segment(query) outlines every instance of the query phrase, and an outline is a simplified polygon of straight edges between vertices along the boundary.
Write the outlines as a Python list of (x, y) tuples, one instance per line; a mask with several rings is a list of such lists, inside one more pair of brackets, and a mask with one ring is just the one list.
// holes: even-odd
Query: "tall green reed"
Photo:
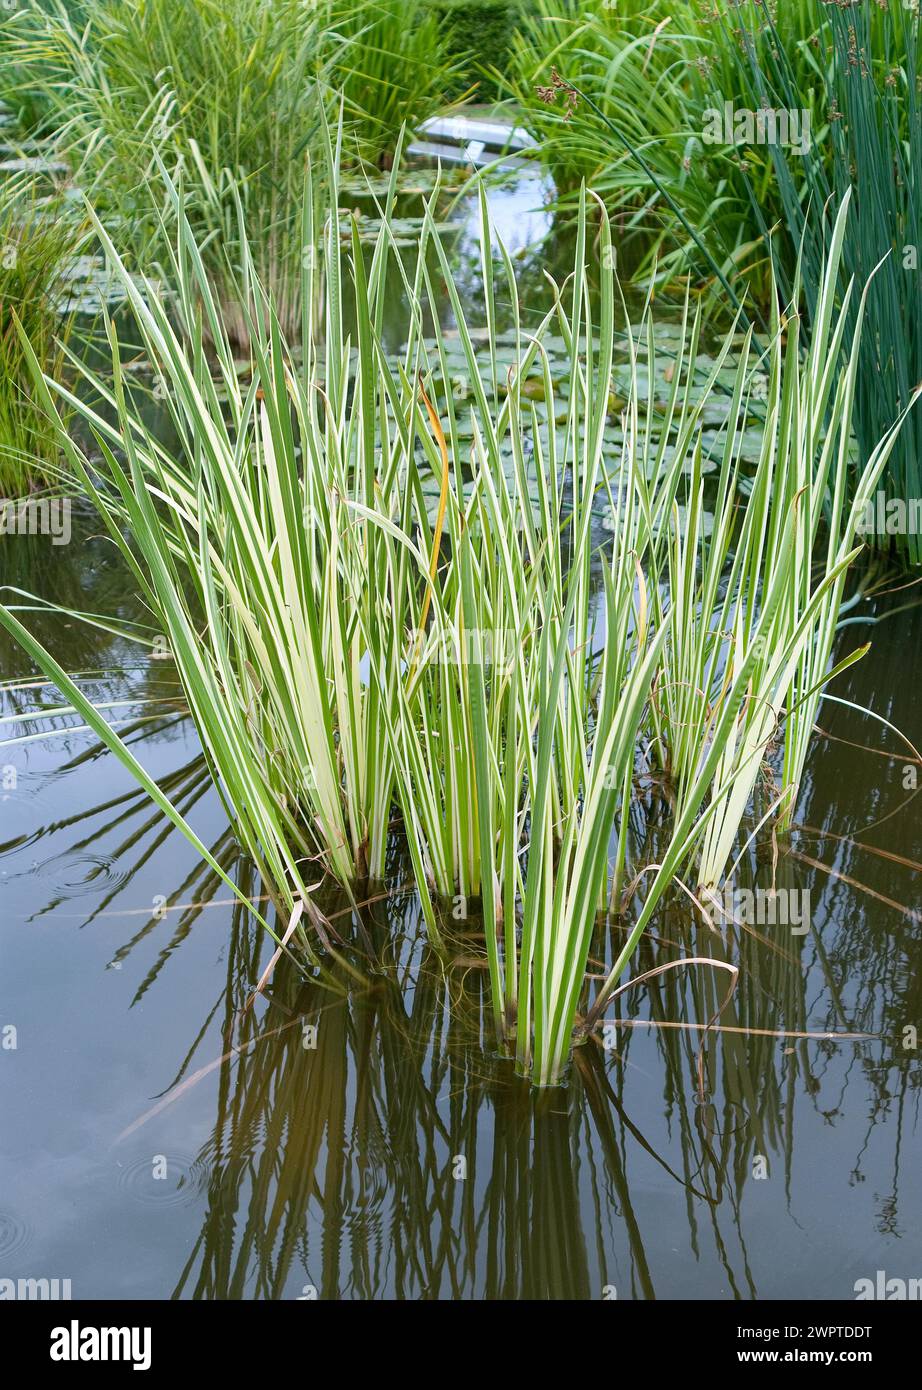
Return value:
[[(308, 253), (297, 232), (307, 158), (322, 168), (323, 124), (333, 107), (341, 107), (347, 132), (346, 149), (353, 162), (390, 163), (403, 125), (414, 125), (438, 109), (454, 80), (454, 67), (443, 51), (440, 25), (421, 5), (372, 0), (346, 6), (337, 0), (110, 0), (90, 0), (77, 15), (61, 0), (49, 0), (48, 10), (22, 11), (6, 25), (6, 44), (24, 79), (40, 88), (54, 109), (54, 141), (118, 242), (125, 260), (149, 273), (167, 266), (176, 234), (173, 206), (157, 173), (161, 163), (186, 189), (184, 206), (224, 322), (234, 340), (246, 346), (247, 319), (236, 293), (248, 256), (272, 296), (283, 331), (292, 339), (301, 327), (301, 258)], [(241, 238), (240, 207), (247, 225)]]
[[(918, 11), (892, 0), (876, 5), (811, 7), (816, 30), (812, 47), (794, 46), (777, 31), (781, 19), (761, 0), (747, 13), (724, 19), (727, 87), (747, 95), (752, 104), (812, 113), (811, 139), (803, 152), (774, 141), (761, 150), (758, 164), (749, 160), (743, 165), (750, 206), (780, 282), (789, 293), (798, 267), (811, 328), (820, 313), (830, 208), (836, 208), (851, 189), (852, 209), (843, 247), (839, 303), (849, 282), (868, 283), (867, 313), (872, 329), (862, 335), (852, 423), (863, 459), (910, 405), (922, 376), (921, 290), (918, 233), (921, 213), (918, 169), (922, 160), (922, 116), (917, 81), (922, 52)], [(922, 561), (922, 531), (907, 523), (914, 507), (922, 514), (919, 418), (915, 410), (907, 417), (881, 480), (880, 499), (872, 498), (862, 519), (863, 534), (878, 547), (896, 549), (913, 564)], [(764, 176), (770, 172), (778, 206), (765, 207)], [(848, 343), (855, 330), (860, 302), (851, 296)], [(802, 54), (813, 54), (818, 74), (804, 71)]]
[[(847, 568), (860, 549), (861, 517), (896, 443), (902, 419), (894, 424), (859, 468), (854, 457), (852, 422), (869, 285), (864, 287), (855, 316), (849, 310), (856, 287), (850, 283), (841, 306), (836, 298), (849, 206), (847, 197), (838, 212), (826, 260), (813, 332), (804, 344), (798, 306), (803, 296), (797, 279), (794, 301), (782, 313), (776, 302), (769, 347), (755, 370), (750, 366), (750, 333), (736, 373), (717, 480), (712, 534), (706, 538), (701, 524), (704, 489), (699, 475), (684, 534), (668, 562), (668, 593), (684, 617), (674, 622), (657, 698), (657, 747), (681, 789), (694, 785), (703, 756), (721, 723), (738, 668), (749, 665), (748, 687), (729, 730), (710, 801), (712, 818), (702, 846), (697, 882), (712, 891), (725, 871), (769, 742), (783, 738), (782, 784), (776, 800), (782, 826), (790, 825), (822, 685), (862, 654), (860, 650), (833, 672), (828, 667)], [(764, 420), (758, 463), (746, 477), (732, 445), (753, 406), (755, 386)], [(860, 478), (854, 498), (846, 494), (850, 468)], [(769, 597), (777, 594), (777, 608), (770, 614)], [(705, 634), (699, 626), (702, 616), (710, 625)]]
[(21, 323), (44, 370), (59, 379), (64, 361), (64, 349), (74, 321), (67, 307), (67, 290), (63, 277), (76, 258), (81, 235), (69, 210), (54, 198), (40, 195), (34, 183), (21, 177), (0, 177), (0, 496), (7, 499), (23, 497), (31, 488), (54, 479), (59, 453), (56, 427), (36, 401), (28, 360), (16, 325)]
[(196, 0), (93, 0), (79, 16), (57, 0), (46, 11), (25, 11), (11, 21), (11, 38), (21, 69), (41, 83), (56, 111), (55, 147), (71, 162), (75, 178), (88, 190), (107, 225), (116, 227), (125, 256), (146, 269), (167, 258), (176, 231), (157, 171), (158, 159), (187, 184), (187, 213), (229, 327), (240, 338), (246, 330), (233, 288), (240, 275), (238, 201), (247, 213), (249, 242), (262, 279), (273, 292), (281, 321), (292, 333), (299, 323), (300, 254), (292, 211), (300, 206), (305, 156), (321, 134), (321, 82), (335, 43), (324, 34), (322, 7), (297, 0), (231, 0), (219, 6)]
[(341, 43), (332, 64), (329, 82), (342, 101), (343, 117), (349, 129), (351, 147), (366, 163), (386, 168), (392, 163), (401, 129), (413, 130), (445, 106), (452, 94), (456, 96), (464, 60), (448, 53), (444, 19), (423, 0), (366, 0), (361, 4), (330, 0), (327, 22)]
[(739, 6), (710, 3), (663, 4), (658, 0), (637, 0), (615, 7), (593, 0), (538, 0), (533, 14), (515, 37), (514, 60), (503, 86), (522, 108), (521, 120), (538, 139), (537, 155), (552, 171), (562, 206), (572, 206), (582, 178), (591, 184), (617, 219), (637, 281), (644, 282), (654, 273), (660, 282), (685, 281), (707, 290), (716, 308), (751, 286), (760, 302), (771, 298), (769, 260), (759, 233), (781, 212), (781, 202), (769, 161), (759, 147), (710, 142), (706, 137), (709, 113), (729, 99), (736, 107), (758, 106), (750, 82), (741, 81), (741, 32), (755, 45), (783, 43), (802, 84), (818, 85), (823, 63), (809, 41), (819, 21), (809, 2), (779, 8), (775, 31), (765, 34)]

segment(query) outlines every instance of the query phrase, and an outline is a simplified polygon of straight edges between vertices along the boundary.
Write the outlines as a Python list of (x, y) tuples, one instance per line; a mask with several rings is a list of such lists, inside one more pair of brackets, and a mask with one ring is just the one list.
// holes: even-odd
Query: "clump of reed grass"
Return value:
[(20, 332), (20, 325), (44, 370), (59, 381), (73, 318), (67, 311), (63, 275), (74, 257), (79, 238), (67, 210), (51, 199), (41, 197), (33, 185), (21, 179), (0, 178), (0, 497), (17, 499), (34, 487), (53, 479), (60, 454), (57, 426), (38, 403)]
[(57, 113), (56, 147), (71, 161), (76, 179), (88, 190), (109, 227), (117, 224), (120, 243), (136, 267), (164, 260), (174, 229), (156, 170), (159, 160), (188, 188), (187, 214), (201, 247), (210, 282), (237, 338), (244, 332), (234, 284), (239, 275), (239, 217), (242, 209), (259, 272), (273, 293), (281, 319), (290, 332), (299, 324), (300, 249), (291, 210), (301, 205), (305, 158), (320, 131), (323, 76), (332, 51), (323, 31), (323, 7), (298, 0), (230, 0), (217, 6), (204, 0), (92, 0), (78, 16), (60, 1), (20, 17), (17, 33), (20, 67), (40, 74)]
[[(842, 253), (843, 298), (848, 281), (869, 282), (868, 315), (874, 329), (861, 335), (860, 366), (855, 386), (854, 428), (861, 456), (867, 457), (879, 439), (906, 410), (922, 378), (922, 278), (918, 239), (922, 216), (922, 107), (918, 89), (922, 44), (918, 7), (883, 0), (875, 6), (825, 6), (820, 36), (831, 57), (825, 91), (829, 120), (826, 140), (814, 139), (802, 158), (779, 144), (769, 149), (786, 235), (778, 234), (762, 210), (757, 188), (749, 189), (762, 234), (772, 249), (782, 283), (791, 285), (797, 266), (801, 269), (807, 312), (815, 326), (822, 304), (819, 291), (828, 226), (824, 211), (852, 191), (852, 211)], [(885, 507), (872, 506), (868, 540), (883, 548), (894, 548), (912, 564), (922, 563), (922, 535), (911, 528), (894, 527), (894, 534), (879, 530), (877, 519), (892, 503), (906, 511), (922, 499), (922, 423), (916, 410), (907, 419), (882, 480)], [(737, 69), (763, 101), (780, 101), (794, 109), (809, 100), (790, 46), (777, 41), (772, 14), (762, 5), (761, 20), (774, 42), (755, 44), (746, 25), (736, 52)], [(860, 306), (852, 296), (849, 325), (852, 333)]]
[(464, 64), (463, 56), (449, 54), (445, 33), (445, 19), (423, 0), (366, 0), (360, 4), (330, 0), (328, 23), (340, 42), (331, 67), (330, 84), (342, 101), (343, 118), (349, 131), (348, 148), (366, 163), (387, 169), (391, 166), (402, 128), (412, 131), (445, 106), (449, 99), (459, 100), (458, 87)]
[(348, 153), (354, 162), (389, 163), (403, 124), (415, 124), (440, 107), (455, 72), (442, 50), (439, 22), (419, 4), (395, 0), (361, 0), (353, 6), (334, 0), (120, 0), (90, 0), (77, 16), (60, 0), (49, 0), (49, 9), (23, 13), (10, 22), (8, 42), (22, 72), (41, 86), (55, 110), (54, 139), (133, 268), (167, 270), (176, 232), (173, 205), (164, 195), (160, 167), (185, 188), (184, 207), (227, 330), (237, 344), (247, 345), (247, 324), (238, 292), (247, 258), (272, 297), (283, 330), (292, 340), (301, 329), (301, 260), (310, 250), (302, 243), (298, 222), (307, 160), (322, 153), (322, 123), (331, 106), (341, 106)]
[[(665, 3), (661, 0), (633, 0), (613, 7), (600, 0), (538, 0), (514, 38), (512, 62), (502, 84), (521, 109), (520, 120), (537, 138), (537, 155), (553, 174), (561, 206), (571, 210), (583, 178), (602, 196), (621, 231), (623, 263), (630, 257), (635, 280), (644, 284), (654, 273), (660, 282), (689, 281), (712, 289), (715, 303), (727, 307), (719, 277), (751, 287), (762, 302), (772, 294), (767, 256), (760, 235), (763, 217), (769, 224), (781, 211), (780, 195), (764, 150), (705, 142), (706, 113), (729, 99), (738, 107), (759, 107), (750, 81), (741, 81), (740, 29), (756, 47), (783, 42), (805, 90), (818, 89), (825, 57), (810, 42), (819, 21), (811, 0), (779, 7), (774, 30), (759, 25), (760, 6), (756, 0), (753, 18), (731, 3)], [(752, 204), (753, 188), (762, 216)], [(806, 105), (820, 104), (812, 95)]]
[[(244, 304), (253, 375), (242, 380), (180, 188), (164, 180), (178, 235), (172, 273), (192, 341), (181, 340), (153, 286), (137, 284), (99, 221), (100, 242), (123, 285), (181, 445), (169, 450), (156, 439), (126, 389), (118, 334), (110, 324), (112, 383), (90, 377), (105, 412), (53, 381), (26, 347), (45, 408), (72, 405), (93, 432), (102, 461), (95, 467), (61, 424), (61, 448), (123, 555), (170, 651), (231, 825), (286, 915), (285, 946), (314, 954), (312, 886), (327, 871), (346, 885), (385, 874), (390, 827), (400, 814), (429, 932), (438, 944), (441, 901), (476, 898), (483, 916), (496, 1036), (539, 1085), (559, 1080), (574, 1042), (612, 995), (658, 905), (681, 876), (711, 892), (724, 873), (749, 806), (758, 768), (786, 708), (798, 716), (786, 771), (793, 788), (826, 669), (843, 574), (858, 552), (841, 485), (855, 385), (857, 342), (842, 373), (833, 365), (846, 332), (846, 308), (834, 315), (833, 293), (848, 207), (840, 208), (825, 278), (820, 335), (802, 363), (792, 306), (776, 314), (767, 365), (752, 361), (748, 339), (735, 374), (717, 479), (712, 541), (705, 542), (702, 416), (733, 345), (729, 335), (700, 394), (692, 391), (702, 321), (686, 316), (664, 429), (637, 366), (641, 342), (655, 355), (649, 301), (632, 359), (623, 449), (608, 445), (617, 300), (609, 219), (598, 207), (600, 300), (591, 292), (588, 197), (580, 195), (572, 275), (526, 335), (509, 256), (494, 265), (492, 228), (481, 189), (481, 236), (486, 345), (479, 357), (430, 202), (414, 265), (400, 259), (391, 225), (398, 184), (393, 171), (373, 247), (309, 186), (302, 214), (304, 345), (297, 361), (246, 251)], [(655, 864), (629, 862), (626, 830), (640, 745), (673, 781), (676, 813)], [(179, 812), (67, 674), (7, 608), (1, 621), (216, 870), (228, 879)], [(632, 899), (634, 883), (648, 885), (622, 951), (585, 1016), (587, 954), (599, 916)], [(474, 388), (470, 447), (462, 444), (440, 315), (430, 342), (423, 326), (447, 288)], [(754, 372), (763, 364), (770, 382), (760, 463), (747, 480), (737, 444)], [(570, 357), (561, 421), (540, 412), (528, 383), (536, 376), (553, 399), (547, 340), (554, 332)], [(394, 366), (383, 349), (385, 286), (400, 275), (407, 305), (402, 359)], [(496, 304), (510, 304), (516, 339), (512, 365), (501, 363)], [(874, 484), (893, 442), (892, 431), (864, 467), (857, 502)], [(592, 518), (606, 499), (612, 516), (611, 547), (599, 553)], [(328, 144), (325, 186), (337, 188), (339, 144)], [(825, 532), (819, 518), (829, 497), (832, 521)]]
[[(870, 285), (848, 284), (842, 305), (836, 301), (850, 199), (839, 207), (823, 269), (813, 333), (805, 341), (796, 307), (803, 295), (797, 279), (794, 302), (782, 313), (776, 304), (769, 347), (759, 367), (759, 410), (764, 416), (759, 460), (748, 477), (733, 456), (733, 441), (753, 407), (752, 333), (750, 329), (736, 374), (716, 488), (713, 534), (705, 538), (701, 524), (704, 494), (703, 478), (693, 472), (693, 493), (682, 540), (665, 565), (657, 596), (665, 590), (685, 618), (674, 622), (658, 685), (656, 748), (679, 786), (679, 807), (717, 733), (738, 669), (748, 667), (746, 691), (725, 741), (719, 774), (709, 797), (711, 820), (702, 847), (697, 883), (712, 892), (724, 874), (768, 744), (777, 737), (784, 739), (783, 782), (777, 802), (782, 827), (790, 825), (821, 688), (833, 675), (828, 666), (848, 566), (861, 548), (861, 518), (895, 446), (906, 414), (893, 424), (860, 467), (856, 464), (851, 422), (861, 365), (860, 344)], [(851, 469), (858, 475), (856, 495), (849, 498), (847, 480)], [(836, 670), (842, 670), (865, 653), (860, 649)], [(700, 615), (709, 615), (709, 631), (700, 629)], [(835, 370), (841, 353), (846, 366)]]

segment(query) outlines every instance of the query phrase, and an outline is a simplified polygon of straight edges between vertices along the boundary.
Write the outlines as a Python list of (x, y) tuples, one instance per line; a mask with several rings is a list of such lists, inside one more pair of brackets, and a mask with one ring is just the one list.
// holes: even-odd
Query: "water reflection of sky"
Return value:
[[(493, 251), (495, 305), (498, 331), (509, 329), (514, 321), (500, 258), (501, 244), (512, 262), (518, 288), (519, 314), (526, 329), (541, 319), (549, 306), (550, 299), (544, 270), (557, 264), (559, 250), (550, 203), (554, 193), (552, 182), (540, 171), (524, 164), (514, 172), (486, 177), (485, 185)], [(482, 264), (482, 219), (477, 187), (467, 190), (451, 211), (452, 233), (445, 246), (449, 249), (455, 282), (464, 302), (470, 325), (476, 327), (486, 322)], [(453, 319), (447, 301), (441, 306), (443, 326), (451, 326)], [(565, 273), (572, 268), (564, 249)]]
[[(543, 171), (525, 168), (508, 177), (500, 184), (488, 185), (487, 197), (495, 248), (501, 242), (512, 257), (542, 245), (552, 231), (554, 218), (549, 204), (553, 194), (553, 184)], [(481, 242), (481, 228), (479, 211), (476, 200), (471, 200), (460, 241), (462, 251), (479, 251)]]

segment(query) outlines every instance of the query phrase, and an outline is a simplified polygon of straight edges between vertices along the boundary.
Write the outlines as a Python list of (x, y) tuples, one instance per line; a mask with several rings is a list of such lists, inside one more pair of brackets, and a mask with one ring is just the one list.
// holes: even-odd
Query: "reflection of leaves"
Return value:
[(719, 1137), (728, 1137), (742, 1132), (750, 1121), (743, 1105), (736, 1101), (724, 1100), (723, 1104), (724, 1108), (723, 1116), (719, 1115), (717, 1108), (710, 1096), (706, 1094), (695, 1099), (695, 1122), (700, 1134), (709, 1140)]

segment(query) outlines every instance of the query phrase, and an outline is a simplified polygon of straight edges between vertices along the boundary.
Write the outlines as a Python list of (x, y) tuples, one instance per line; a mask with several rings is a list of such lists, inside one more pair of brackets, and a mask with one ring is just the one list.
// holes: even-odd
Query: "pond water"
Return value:
[[(374, 896), (361, 913), (372, 957), (358, 953), (349, 913), (331, 897), (322, 906), (348, 937), (339, 965), (320, 981), (280, 966), (263, 999), (245, 1008), (272, 944), (94, 736), (60, 717), (4, 733), (36, 735), (0, 751), (0, 1278), (67, 1278), (73, 1298), (852, 1298), (859, 1278), (922, 1278), (922, 1166), (919, 1057), (912, 1029), (922, 1029), (922, 817), (910, 791), (914, 756), (888, 729), (845, 706), (825, 702), (791, 841), (752, 852), (739, 875), (753, 890), (774, 880), (809, 896), (805, 929), (760, 925), (716, 933), (695, 922), (681, 895), (666, 902), (636, 960), (637, 972), (685, 955), (708, 955), (741, 965), (740, 983), (729, 1003), (715, 971), (673, 970), (622, 997), (618, 1023), (578, 1049), (564, 1086), (536, 1094), (497, 1053), (486, 1025), (486, 976), (476, 920), (459, 923), (446, 961), (432, 953), (411, 891)], [(133, 749), (252, 898), (262, 891), (237, 853), (177, 693), (173, 669), (84, 624), (35, 613), (32, 626), (96, 699), (124, 701), (110, 716), (130, 729)], [(922, 746), (922, 694), (910, 675), (922, 635), (914, 588), (877, 597), (849, 615), (877, 619), (843, 627), (838, 655), (871, 638), (873, 653), (836, 682), (836, 695), (872, 709)], [(4, 543), (2, 580), (79, 610), (133, 616), (124, 570), (87, 518), (76, 517), (72, 544), (57, 549), (41, 536)], [(655, 837), (656, 796), (650, 788), (639, 797), (634, 838)], [(5, 697), (5, 712), (59, 701), (49, 686)], [(0, 680), (26, 673), (26, 659), (1, 641)], [(593, 943), (593, 970), (612, 958), (618, 923)], [(391, 889), (405, 884), (408, 870), (394, 844)]]

